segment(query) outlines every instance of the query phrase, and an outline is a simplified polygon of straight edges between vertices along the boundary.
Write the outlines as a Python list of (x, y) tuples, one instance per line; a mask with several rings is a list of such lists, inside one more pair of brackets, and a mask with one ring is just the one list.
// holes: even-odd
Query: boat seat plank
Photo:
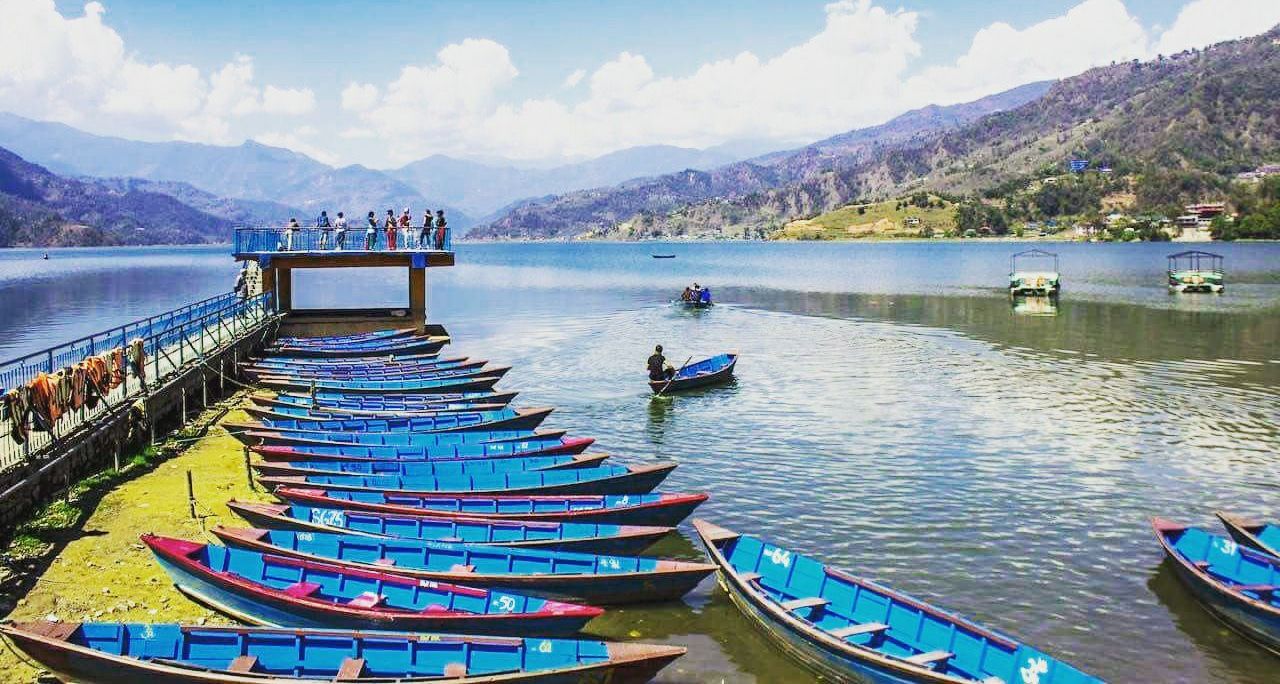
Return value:
[(286, 595), (297, 598), (303, 598), (312, 596), (322, 588), (320, 584), (309, 582), (298, 582), (288, 586), (283, 590)]
[(258, 657), (251, 655), (241, 655), (232, 660), (227, 669), (229, 672), (244, 673), (249, 673), (253, 672), (258, 663)]
[(386, 567), (394, 566), (396, 563), (394, 559), (390, 558), (383, 557), (373, 561), (374, 565)]
[(950, 652), (938, 650), (916, 654), (902, 659), (908, 662), (918, 665), (929, 666), (946, 661), (955, 655)]
[(742, 572), (739, 572), (738, 575), (743, 582), (749, 584), (758, 580), (763, 576), (760, 573), (746, 571)]
[(1232, 588), (1239, 592), (1246, 591), (1254, 592), (1262, 595), (1275, 594), (1279, 588), (1280, 590), (1280, 585), (1262, 584), (1256, 584), (1252, 585), (1238, 585)]
[(347, 602), (349, 606), (359, 608), (373, 608), (383, 603), (387, 597), (371, 592), (365, 592)]
[(883, 632), (889, 629), (888, 625), (881, 623), (871, 622), (873, 623), (852, 624), (844, 627), (834, 629), (829, 631), (830, 634), (838, 638), (844, 639), (852, 636), (864, 634), (873, 634)]
[(464, 564), (453, 564), (448, 572), (455, 573), (474, 573), (476, 569), (474, 565)]
[(443, 675), (447, 678), (459, 678), (467, 676), (467, 666), (463, 663), (453, 662), (445, 665), (443, 672)]
[(365, 673), (365, 659), (353, 658), (348, 657), (343, 660), (335, 676), (335, 681), (351, 681), (363, 678)]
[(782, 602), (780, 604), (783, 609), (790, 612), (804, 608), (809, 608), (824, 607), (831, 602), (827, 599), (819, 597), (804, 597)]

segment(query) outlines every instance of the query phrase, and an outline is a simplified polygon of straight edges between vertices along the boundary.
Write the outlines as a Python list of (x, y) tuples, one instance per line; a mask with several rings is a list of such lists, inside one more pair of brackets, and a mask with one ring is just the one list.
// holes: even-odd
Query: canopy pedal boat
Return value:
[(1060, 291), (1059, 259), (1057, 254), (1039, 249), (1031, 249), (1013, 254), (1010, 261), (1009, 292), (1011, 296), (1041, 296), (1056, 297)]
[(1173, 293), (1223, 293), (1224, 287), (1223, 256), (1198, 250), (1190, 250), (1169, 255), (1167, 275), (1169, 291)]

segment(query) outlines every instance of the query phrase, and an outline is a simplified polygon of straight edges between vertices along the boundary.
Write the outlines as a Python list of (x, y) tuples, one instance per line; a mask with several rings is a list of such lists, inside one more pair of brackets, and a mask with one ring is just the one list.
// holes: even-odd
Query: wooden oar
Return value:
[(689, 361), (692, 359), (692, 355), (689, 356), (681, 367), (676, 369), (672, 376), (667, 380), (667, 382), (657, 394), (657, 396), (661, 396), (669, 386), (676, 376), (678, 374), (679, 370), (688, 365)]

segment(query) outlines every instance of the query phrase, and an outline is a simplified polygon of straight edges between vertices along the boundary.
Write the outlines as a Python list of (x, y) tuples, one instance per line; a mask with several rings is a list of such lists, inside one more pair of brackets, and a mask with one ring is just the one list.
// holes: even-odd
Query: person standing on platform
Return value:
[(293, 251), (293, 244), (294, 234), (300, 227), (296, 218), (291, 218), (288, 223), (283, 233), (281, 242), (278, 245), (278, 251)]
[(344, 250), (346, 233), (348, 223), (343, 212), (338, 212), (335, 222), (335, 250)]
[(378, 222), (374, 211), (369, 211), (367, 218), (367, 226), (365, 238), (365, 250), (372, 250), (376, 248), (377, 232)]
[(438, 210), (435, 222), (435, 250), (443, 251), (447, 234), (447, 224), (443, 210)]
[(396, 218), (392, 209), (387, 209), (384, 223), (384, 228), (387, 240), (388, 249), (393, 251), (396, 250), (396, 241), (397, 223)]
[(419, 249), (428, 249), (431, 243), (432, 238), (433, 218), (431, 209), (426, 209), (423, 215), (423, 219), (421, 227), (419, 231)]
[(326, 210), (322, 210), (319, 217), (316, 220), (316, 227), (320, 229), (320, 236), (319, 249), (323, 250), (328, 248), (332, 226)]
[(412, 219), (409, 207), (405, 207), (400, 215), (398, 223), (399, 228), (398, 232), (403, 243), (404, 249), (411, 249), (411, 227)]

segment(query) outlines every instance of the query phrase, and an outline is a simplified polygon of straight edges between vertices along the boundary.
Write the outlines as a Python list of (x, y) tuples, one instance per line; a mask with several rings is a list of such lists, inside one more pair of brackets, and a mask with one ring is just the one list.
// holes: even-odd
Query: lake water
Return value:
[[(547, 424), (598, 438), (598, 447), (628, 461), (679, 460), (666, 489), (712, 492), (700, 515), (814, 555), (853, 573), (879, 580), (1023, 639), (1111, 681), (1262, 683), (1280, 680), (1280, 661), (1213, 622), (1164, 565), (1146, 520), (1156, 514), (1217, 529), (1211, 512), (1219, 508), (1280, 520), (1280, 244), (1213, 245), (1227, 260), (1226, 294), (1170, 296), (1163, 285), (1164, 258), (1179, 245), (1052, 245), (1061, 254), (1064, 291), (1055, 311), (1011, 304), (1002, 289), (1015, 243), (830, 244), (519, 244), (459, 246), (459, 267), (429, 272), (429, 315), (453, 333), (456, 350), (516, 366), (502, 386), (521, 390), (523, 404), (560, 406)], [(47, 262), (31, 251), (0, 251), (0, 356), (6, 358), (230, 289), (236, 268), (223, 248), (55, 250)], [(682, 604), (615, 611), (595, 628), (607, 635), (686, 643), (691, 653), (663, 675), (667, 682), (786, 682), (812, 679), (770, 648), (709, 581)], [(652, 400), (644, 378), (644, 359), (656, 342), (665, 345), (673, 363), (736, 348), (742, 355), (735, 384), (669, 400)], [(301, 274), (294, 287), (299, 307), (405, 303), (403, 272)], [(713, 288), (719, 307), (687, 313), (666, 302), (693, 279)], [(693, 545), (671, 539), (662, 552), (697, 558)], [(652, 260), (650, 252), (676, 252), (674, 260)]]

